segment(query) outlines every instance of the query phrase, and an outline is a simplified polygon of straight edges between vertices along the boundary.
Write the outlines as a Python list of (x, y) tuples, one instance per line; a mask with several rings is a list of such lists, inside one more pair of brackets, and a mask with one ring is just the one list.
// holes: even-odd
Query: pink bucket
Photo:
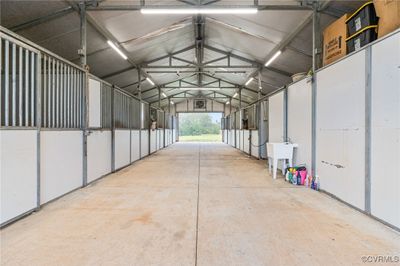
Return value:
[(307, 170), (303, 170), (299, 171), (299, 172), (301, 179), (301, 185), (304, 185), (306, 177), (307, 177)]

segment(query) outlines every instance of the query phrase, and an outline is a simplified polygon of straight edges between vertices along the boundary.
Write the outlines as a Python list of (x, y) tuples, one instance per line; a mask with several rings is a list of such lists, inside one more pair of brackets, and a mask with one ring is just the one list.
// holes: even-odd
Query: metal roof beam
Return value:
[[(297, 5), (224, 5), (212, 6), (210, 3), (206, 5), (216, 8), (232, 8), (230, 9), (239, 8), (258, 8), (259, 11), (266, 11), (270, 10), (281, 11), (298, 11), (311, 10), (311, 6), (299, 4)], [(143, 7), (147, 7), (163, 9), (169, 8), (174, 9), (183, 9), (187, 6), (177, 5), (136, 5), (115, 5), (109, 4), (111, 5), (100, 5), (97, 7), (89, 7), (88, 10), (91, 11), (140, 11)]]
[(169, 54), (153, 59), (149, 61), (147, 61), (141, 64), (141, 67), (144, 67), (148, 65), (149, 64), (165, 59), (171, 57), (169, 56), (174, 56), (181, 53), (191, 50), (195, 48), (195, 45), (190, 45), (192, 46), (189, 46)]
[(42, 16), (23, 23), (13, 26), (9, 28), (10, 30), (15, 32), (23, 30), (31, 27), (36, 26), (41, 24), (52, 20), (63, 16), (68, 14), (74, 12), (74, 8), (72, 6), (68, 6), (68, 7), (53, 11), (47, 14)]

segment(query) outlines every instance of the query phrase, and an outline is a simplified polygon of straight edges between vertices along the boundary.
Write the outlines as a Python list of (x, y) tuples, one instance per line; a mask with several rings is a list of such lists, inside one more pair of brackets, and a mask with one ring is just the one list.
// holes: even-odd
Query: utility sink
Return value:
[(273, 178), (276, 179), (277, 170), (278, 164), (278, 160), (283, 160), (283, 164), (282, 171), (283, 175), (286, 168), (286, 160), (288, 160), (289, 166), (292, 167), (293, 165), (293, 149), (299, 147), (297, 146), (299, 145), (291, 143), (286, 142), (282, 143), (267, 143), (267, 154), (269, 167), (269, 171), (273, 170)]

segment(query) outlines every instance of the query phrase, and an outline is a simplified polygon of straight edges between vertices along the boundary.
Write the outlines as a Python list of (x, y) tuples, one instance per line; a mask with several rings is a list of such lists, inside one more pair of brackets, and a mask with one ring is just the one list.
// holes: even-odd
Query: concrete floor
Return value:
[(265, 162), (248, 158), (238, 151), (224, 144), (212, 144), (183, 143), (176, 144), (101, 180), (45, 206), (42, 210), (1, 230), (1, 265), (8, 265), (313, 265), (363, 265), (362, 255), (400, 255), (400, 234), (324, 194), (300, 187), (292, 186), (281, 179), (273, 180), (266, 170)]

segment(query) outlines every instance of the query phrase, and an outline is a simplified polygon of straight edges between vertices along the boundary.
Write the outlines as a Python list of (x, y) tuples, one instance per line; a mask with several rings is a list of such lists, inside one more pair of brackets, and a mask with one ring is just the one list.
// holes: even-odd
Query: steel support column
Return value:
[(85, 67), (87, 63), (87, 31), (86, 12), (86, 7), (85, 2), (81, 2), (79, 3), (80, 23), (80, 46), (79, 53), (78, 53), (80, 57), (80, 63), (82, 67)]

